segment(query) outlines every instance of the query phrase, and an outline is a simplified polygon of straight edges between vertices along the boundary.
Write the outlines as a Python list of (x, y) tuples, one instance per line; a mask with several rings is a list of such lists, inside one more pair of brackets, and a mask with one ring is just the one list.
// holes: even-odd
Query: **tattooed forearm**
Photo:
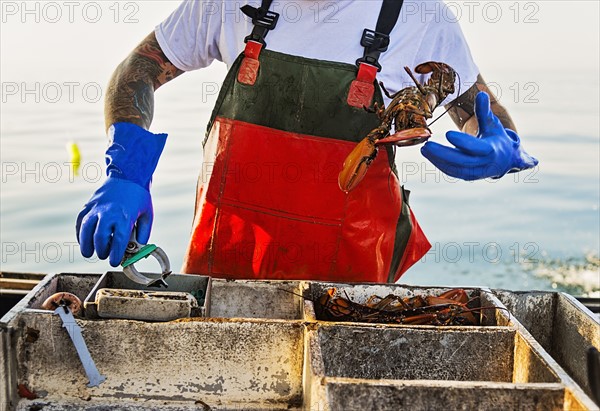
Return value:
[(482, 91), (482, 86), (483, 80), (479, 74), (476, 83), (472, 85), (469, 89), (459, 96), (454, 102), (449, 104), (450, 108), (448, 113), (457, 126), (461, 129), (474, 114), (475, 113), (474, 109), (475, 97), (479, 91)]
[(449, 114), (457, 126), (464, 132), (469, 134), (476, 135), (478, 130), (478, 125), (475, 115), (475, 97), (481, 91), (487, 92), (490, 97), (490, 104), (492, 112), (499, 118), (504, 127), (509, 128), (516, 131), (515, 125), (505, 108), (500, 104), (483, 79), (481, 75), (478, 75), (476, 83), (472, 86), (464, 93), (459, 96), (454, 102), (445, 107), (450, 107)]
[(115, 122), (130, 122), (147, 129), (152, 121), (154, 105), (154, 91), (167, 82), (183, 73), (171, 63), (162, 51), (153, 33), (150, 33), (116, 69), (109, 83), (105, 101), (105, 123), (107, 128)]

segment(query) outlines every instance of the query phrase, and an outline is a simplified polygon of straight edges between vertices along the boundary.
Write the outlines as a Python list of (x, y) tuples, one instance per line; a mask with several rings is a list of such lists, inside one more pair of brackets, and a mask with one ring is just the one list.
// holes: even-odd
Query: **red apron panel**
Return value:
[(394, 251), (396, 231), (395, 223), (399, 221), (402, 199), (397, 179), (390, 169), (386, 151), (381, 150), (362, 183), (349, 194), (342, 193), (337, 184), (337, 177), (344, 159), (356, 143), (291, 133), (218, 117), (214, 123), (206, 145), (203, 172), (200, 178), (194, 227), (183, 272), (230, 278), (313, 279), (332, 281), (361, 281), (388, 282)]
[[(276, 130), (243, 122), (224, 119), (219, 120), (233, 125), (227, 139), (227, 165), (224, 189), (222, 196), (223, 200), (253, 209), (260, 209), (266, 213), (282, 211), (291, 218), (324, 220), (324, 223), (339, 223), (341, 218), (340, 211), (345, 203), (345, 194), (340, 190), (331, 190), (325, 197), (322, 191), (337, 187), (337, 177), (348, 147), (352, 146), (338, 140), (314, 137)], [(217, 194), (211, 190), (210, 194)]]

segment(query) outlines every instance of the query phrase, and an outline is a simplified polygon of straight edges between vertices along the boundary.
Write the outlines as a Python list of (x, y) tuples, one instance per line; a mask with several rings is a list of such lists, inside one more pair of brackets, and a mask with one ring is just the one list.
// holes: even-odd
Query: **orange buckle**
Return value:
[(246, 44), (244, 55), (238, 74), (237, 79), (241, 84), (254, 85), (256, 81), (258, 74), (260, 63), (258, 58), (263, 45), (261, 43), (249, 40)]
[(374, 84), (378, 70), (376, 66), (364, 63), (360, 63), (356, 79), (352, 81), (348, 94), (347, 103), (351, 106), (359, 108), (370, 107), (373, 97), (375, 89)]

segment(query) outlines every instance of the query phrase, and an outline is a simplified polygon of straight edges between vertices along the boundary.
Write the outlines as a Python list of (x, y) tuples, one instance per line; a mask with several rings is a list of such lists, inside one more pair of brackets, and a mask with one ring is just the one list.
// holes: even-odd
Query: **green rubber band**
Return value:
[(157, 246), (153, 244), (148, 244), (144, 246), (138, 251), (138, 252), (128, 259), (121, 264), (122, 267), (125, 268), (128, 266), (133, 264), (140, 260), (149, 256), (153, 251), (157, 249)]

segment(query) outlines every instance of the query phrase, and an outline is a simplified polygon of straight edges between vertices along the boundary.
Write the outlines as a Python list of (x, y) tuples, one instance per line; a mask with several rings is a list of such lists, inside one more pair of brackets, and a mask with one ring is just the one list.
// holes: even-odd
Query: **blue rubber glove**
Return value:
[(94, 194), (77, 217), (76, 232), (82, 255), (88, 258), (92, 256), (95, 250), (99, 258), (103, 260), (109, 257), (110, 266), (116, 267), (120, 264), (131, 235), (132, 229), (136, 226), (136, 240), (141, 244), (146, 244), (149, 238), (153, 219), (153, 211), (151, 197), (149, 190), (152, 177), (167, 138), (167, 134), (154, 134), (136, 125), (128, 123), (115, 123), (109, 129), (109, 146), (106, 155), (108, 177), (103, 184)]
[(448, 131), (445, 138), (457, 148), (444, 146), (434, 142), (428, 141), (421, 149), (422, 154), (444, 173), (453, 177), (469, 181), (487, 178), (499, 178), (508, 173), (520, 171), (534, 167), (538, 164), (538, 160), (526, 153), (520, 145), (520, 139), (516, 132), (504, 128), (499, 120), (491, 110), (488, 93), (480, 92), (476, 95), (475, 106), (475, 113), (478, 121), (479, 129), (477, 137), (464, 133), (455, 131)]

